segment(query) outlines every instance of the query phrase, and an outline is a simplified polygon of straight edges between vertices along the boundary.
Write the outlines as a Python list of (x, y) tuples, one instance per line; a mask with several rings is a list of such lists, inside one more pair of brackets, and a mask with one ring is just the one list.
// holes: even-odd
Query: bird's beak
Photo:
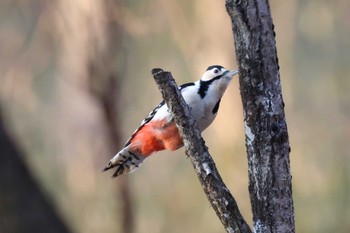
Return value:
[(234, 70), (233, 70), (225, 72), (225, 76), (231, 77), (237, 74), (238, 74), (239, 70), (238, 72), (238, 69)]
[(228, 70), (224, 72), (223, 76), (229, 79), (230, 80), (232, 80), (233, 76), (237, 74), (238, 74), (238, 69), (234, 70)]

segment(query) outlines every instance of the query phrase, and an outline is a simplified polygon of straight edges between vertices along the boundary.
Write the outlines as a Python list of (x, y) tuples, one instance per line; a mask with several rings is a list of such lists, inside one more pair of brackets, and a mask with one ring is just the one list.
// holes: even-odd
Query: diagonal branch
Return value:
[(249, 226), (244, 219), (239, 210), (236, 201), (222, 180), (213, 160), (206, 146), (195, 121), (191, 116), (190, 109), (184, 100), (179, 91), (175, 81), (170, 73), (158, 68), (156, 68), (151, 71), (164, 99), (172, 114), (185, 146), (186, 154), (190, 159), (204, 191), (211, 205), (224, 226), (227, 232), (232, 233), (250, 233), (251, 231)]

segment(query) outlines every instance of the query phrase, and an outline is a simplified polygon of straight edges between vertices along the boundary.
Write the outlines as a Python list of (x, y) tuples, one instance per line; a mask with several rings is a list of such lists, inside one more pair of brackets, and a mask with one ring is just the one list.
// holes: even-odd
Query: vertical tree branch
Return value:
[[(116, 56), (123, 53), (124, 49), (122, 44), (124, 32), (116, 20), (114, 9), (122, 5), (122, 1), (118, 0), (111, 1), (107, 0), (100, 3), (106, 20), (104, 21), (105, 33), (104, 37), (105, 46), (103, 50), (95, 49), (89, 57), (87, 62), (89, 91), (96, 99), (100, 106), (101, 111), (104, 117), (108, 135), (109, 148), (111, 153), (115, 153), (115, 145), (122, 145), (120, 126), (121, 117), (119, 113), (121, 112), (119, 103), (121, 90), (120, 89), (121, 83), (125, 74), (125, 68), (122, 64), (126, 61), (120, 58), (116, 63)], [(120, 211), (120, 231), (124, 233), (134, 233), (134, 219), (132, 198), (132, 194), (128, 176), (123, 176), (118, 179), (117, 190), (121, 206)], [(95, 41), (97, 47), (99, 41)], [(93, 47), (94, 43), (89, 46)], [(114, 68), (118, 65), (118, 69)]]
[[(101, 110), (104, 116), (106, 125), (108, 130), (108, 139), (111, 149), (113, 146), (111, 145), (117, 144), (115, 145), (121, 144), (120, 131), (120, 117), (118, 113), (118, 104), (120, 89), (118, 83), (121, 79), (118, 79), (111, 74), (106, 74), (102, 77), (101, 72), (95, 73), (94, 67), (95, 63), (91, 63), (90, 71), (91, 77), (90, 84), (91, 92), (96, 98), (100, 104)], [(119, 200), (121, 200), (121, 231), (124, 233), (134, 233), (134, 219), (132, 199), (132, 195), (128, 176), (120, 177), (117, 189), (119, 194)], [(91, 85), (95, 82), (95, 86)], [(99, 76), (96, 74), (100, 74), (101, 76)], [(100, 77), (100, 79), (96, 78)]]
[(194, 119), (192, 118), (189, 108), (182, 97), (174, 80), (170, 72), (166, 72), (160, 69), (153, 69), (152, 73), (165, 101), (171, 112), (184, 143), (187, 155), (190, 159), (204, 191), (211, 205), (224, 226), (227, 232), (232, 233), (234, 232), (247, 233), (251, 232), (250, 228), (242, 216), (235, 200), (222, 180), (210, 155)]
[(242, 1), (226, 0), (226, 8), (231, 18), (235, 40), (235, 45), (240, 73), (240, 85), (244, 114), (244, 119), (249, 171), (249, 189), (253, 212), (254, 232), (294, 232), (294, 212), (293, 205), (289, 155), (290, 151), (287, 128), (280, 82), (278, 60), (275, 42), (275, 35), (268, 0), (257, 1), (253, 0)]

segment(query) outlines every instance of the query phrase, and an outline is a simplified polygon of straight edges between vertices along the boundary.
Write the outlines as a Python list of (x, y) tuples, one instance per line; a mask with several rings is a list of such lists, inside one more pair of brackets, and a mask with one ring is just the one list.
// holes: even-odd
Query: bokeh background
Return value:
[[(0, 10), (0, 105), (5, 127), (21, 154), (21, 158), (49, 204), (69, 232), (133, 232), (137, 233), (184, 232), (224, 232), (223, 228), (203, 193), (189, 160), (185, 157), (183, 148), (176, 152), (162, 152), (151, 157), (132, 175), (118, 179), (110, 179), (111, 173), (99, 172), (110, 159), (117, 152), (146, 115), (162, 99), (150, 74), (151, 68), (158, 67), (171, 71), (179, 84), (197, 80), (208, 65), (219, 64), (232, 69), (237, 67), (235, 57), (230, 21), (222, 1), (149, 0), (145, 1), (101, 0), (67, 0), (45, 1), (2, 0)], [(283, 1), (270, 0), (275, 27), (284, 99), (291, 146), (291, 167), (293, 178), (293, 192), (297, 232), (350, 232), (350, 38), (350, 2), (346, 0), (311, 0)], [(237, 200), (242, 213), (251, 224), (251, 213), (248, 193), (247, 162), (244, 141), (242, 109), (238, 82), (235, 78), (224, 96), (217, 119), (203, 135), (224, 180)], [(14, 214), (0, 232), (29, 232), (12, 226), (20, 223)], [(1, 211), (0, 219), (8, 219), (8, 211)], [(2, 207), (15, 208), (1, 199)], [(15, 186), (25, 185), (20, 181), (8, 184)], [(0, 193), (11, 188), (0, 186)], [(21, 215), (21, 208), (17, 206), (17, 214)], [(27, 203), (33, 199), (27, 194)]]

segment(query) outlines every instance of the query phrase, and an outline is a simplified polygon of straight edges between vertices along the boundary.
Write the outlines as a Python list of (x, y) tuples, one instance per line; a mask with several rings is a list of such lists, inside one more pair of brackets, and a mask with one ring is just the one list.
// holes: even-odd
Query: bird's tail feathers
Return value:
[(102, 171), (106, 171), (112, 168), (116, 168), (116, 169), (112, 176), (114, 178), (120, 175), (125, 174), (131, 173), (141, 166), (146, 157), (136, 152), (131, 150), (130, 145), (126, 147), (125, 147), (120, 151), (111, 159), (107, 165)]

